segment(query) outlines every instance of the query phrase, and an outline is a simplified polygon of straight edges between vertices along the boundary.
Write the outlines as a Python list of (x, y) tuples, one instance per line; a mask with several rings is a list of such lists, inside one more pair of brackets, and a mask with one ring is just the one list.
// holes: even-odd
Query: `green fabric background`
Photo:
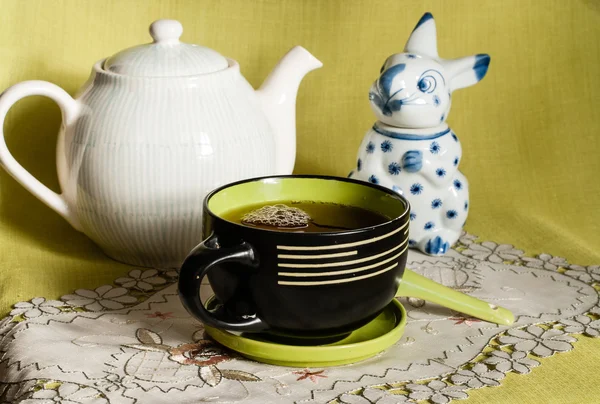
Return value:
[[(477, 86), (456, 92), (448, 122), (462, 140), (464, 155), (461, 168), (471, 183), (471, 207), (467, 230), (487, 240), (513, 244), (531, 254), (546, 252), (564, 257), (575, 264), (600, 264), (600, 217), (600, 121), (597, 109), (600, 101), (600, 2), (596, 0), (484, 0), (380, 1), (358, 0), (245, 0), (159, 1), (0, 0), (0, 85), (2, 89), (25, 79), (51, 80), (73, 94), (86, 79), (93, 62), (126, 47), (148, 41), (147, 26), (156, 18), (178, 18), (184, 25), (184, 41), (207, 45), (240, 62), (244, 76), (258, 86), (282, 54), (295, 44), (302, 44), (324, 62), (325, 67), (307, 76), (298, 96), (298, 151), (296, 172), (344, 175), (354, 166), (358, 144), (374, 119), (367, 102), (368, 89), (386, 57), (401, 50), (414, 25), (425, 11), (431, 11), (437, 20), (440, 56), (448, 58), (484, 52), (493, 56), (488, 76)], [(0, 315), (8, 314), (11, 304), (38, 296), (56, 298), (77, 288), (95, 288), (128, 272), (131, 268), (105, 258), (98, 248), (1, 171), (0, 176)], [(597, 402), (600, 395), (600, 341), (581, 336), (575, 351), (547, 359), (528, 376), (509, 375), (500, 388), (472, 391), (469, 402), (515, 403), (520, 402), (573, 403)], [(61, 115), (53, 102), (36, 97), (21, 101), (11, 111), (4, 126), (7, 144), (18, 160), (45, 184), (58, 191), (55, 169), (55, 142)]]

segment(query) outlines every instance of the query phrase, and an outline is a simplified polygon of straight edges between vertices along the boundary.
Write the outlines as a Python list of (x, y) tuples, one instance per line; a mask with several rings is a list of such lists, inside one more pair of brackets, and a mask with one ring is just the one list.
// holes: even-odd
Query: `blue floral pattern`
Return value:
[(410, 190), (411, 194), (416, 195), (417, 195), (421, 194), (424, 188), (420, 183), (415, 183), (411, 186)]
[(389, 164), (388, 168), (388, 172), (392, 175), (399, 175), (401, 171), (401, 168), (398, 162), (393, 162)]
[(359, 158), (357, 162), (357, 170), (360, 171), (361, 171), (362, 167), (362, 160)]
[(391, 152), (393, 148), (391, 141), (387, 140), (385, 140), (385, 141), (381, 143), (381, 150), (385, 153)]
[[(410, 224), (411, 239), (417, 243), (411, 246), (429, 254), (437, 255), (446, 253), (460, 236), (461, 225), (467, 218), (469, 210), (468, 201), (468, 183), (457, 168), (460, 163), (461, 155), (460, 142), (451, 129), (446, 127), (441, 133), (439, 128), (428, 133), (420, 130), (418, 136), (411, 133), (396, 138), (397, 131), (378, 121), (370, 130), (356, 161), (361, 160), (354, 168), (354, 177), (370, 182), (385, 186), (405, 197), (411, 205)], [(447, 99), (444, 93), (436, 93), (444, 103)], [(432, 92), (429, 96), (429, 107), (434, 108), (431, 103)], [(445, 113), (440, 106), (439, 114)], [(424, 88), (430, 84), (423, 82)], [(439, 77), (437, 84), (441, 83)]]

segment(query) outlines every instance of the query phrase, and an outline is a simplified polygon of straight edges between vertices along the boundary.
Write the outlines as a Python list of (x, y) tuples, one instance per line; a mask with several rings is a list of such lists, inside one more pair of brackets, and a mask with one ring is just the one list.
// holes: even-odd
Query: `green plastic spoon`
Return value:
[(506, 309), (483, 301), (452, 289), (433, 281), (406, 268), (397, 292), (396, 297), (412, 297), (422, 299), (482, 320), (502, 325), (511, 325), (514, 321), (514, 316), (512, 312)]

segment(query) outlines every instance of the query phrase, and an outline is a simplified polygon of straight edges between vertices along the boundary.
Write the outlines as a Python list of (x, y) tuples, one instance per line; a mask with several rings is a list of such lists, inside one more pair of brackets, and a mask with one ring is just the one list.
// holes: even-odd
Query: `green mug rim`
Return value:
[[(229, 183), (216, 188), (207, 194), (204, 199), (203, 206), (204, 211), (213, 217), (235, 226), (272, 235), (279, 234), (293, 235), (299, 237), (311, 237), (323, 235), (334, 235), (341, 236), (359, 234), (364, 232), (368, 232), (394, 225), (405, 220), (410, 211), (410, 203), (404, 196), (386, 187), (368, 182), (345, 177), (322, 175), (308, 175), (310, 174), (296, 175), (273, 175), (250, 178)], [(223, 190), (247, 183), (262, 181), (267, 179), (313, 179), (329, 181), (334, 181), (350, 183), (369, 188), (375, 189), (395, 198), (404, 204), (404, 211), (399, 215), (394, 218), (377, 225), (362, 228), (340, 231), (330, 231), (305, 233), (301, 232), (289, 232), (252, 227), (242, 224), (230, 221), (212, 211), (209, 206), (210, 199)]]

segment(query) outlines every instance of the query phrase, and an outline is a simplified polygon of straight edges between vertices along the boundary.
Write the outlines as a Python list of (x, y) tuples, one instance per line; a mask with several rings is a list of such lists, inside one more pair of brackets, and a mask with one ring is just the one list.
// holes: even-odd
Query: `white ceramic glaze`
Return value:
[[(55, 85), (41, 81), (30, 81), (17, 84), (6, 90), (0, 98), (0, 125), (13, 103), (29, 95), (46, 96), (56, 101), (61, 108), (63, 119), (57, 146), (57, 165), (61, 194), (54, 193), (25, 170), (11, 155), (2, 136), (0, 140), (0, 164), (22, 185), (94, 241), (112, 258), (130, 264), (154, 267), (178, 267), (188, 253), (202, 238), (202, 201), (207, 192), (223, 184), (252, 177), (277, 174), (291, 174), (295, 158), (295, 98), (298, 86), (306, 73), (321, 66), (320, 62), (302, 47), (294, 47), (284, 58), (256, 92), (240, 73), (239, 66), (234, 60), (223, 58), (212, 50), (179, 42), (180, 23), (170, 20), (159, 20), (150, 27), (155, 42), (123, 51), (115, 56), (107, 71), (104, 59), (94, 65), (89, 79), (74, 98)], [(184, 55), (183, 60), (177, 61), (176, 55)]]
[(348, 176), (392, 188), (406, 197), (411, 205), (410, 245), (430, 255), (443, 255), (460, 235), (469, 211), (468, 184), (465, 176), (457, 169), (462, 157), (462, 150), (458, 138), (445, 123), (451, 104), (451, 94), (455, 90), (475, 84), (485, 76), (490, 60), (490, 56), (482, 54), (450, 60), (439, 58), (437, 50), (436, 26), (432, 14), (426, 13), (420, 20), (413, 31), (405, 47), (404, 52), (388, 57), (381, 69), (380, 76), (373, 84), (369, 92), (370, 104), (378, 120), (366, 134), (359, 149), (356, 168)]

